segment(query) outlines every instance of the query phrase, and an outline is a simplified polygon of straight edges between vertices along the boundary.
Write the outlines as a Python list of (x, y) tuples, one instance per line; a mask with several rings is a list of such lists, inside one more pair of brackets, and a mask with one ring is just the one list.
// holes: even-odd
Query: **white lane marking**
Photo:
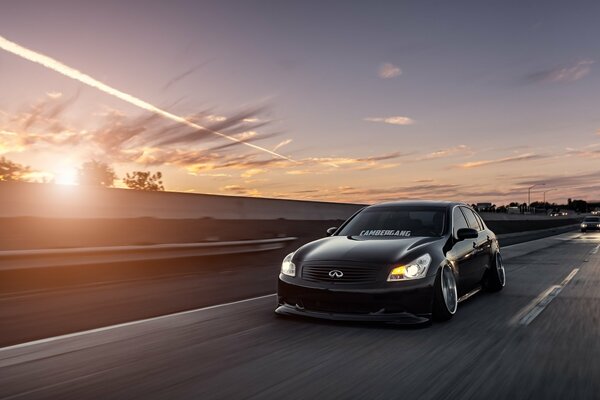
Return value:
[(131, 326), (159, 320), (172, 317), (180, 316), (213, 309), (225, 307), (275, 296), (276, 292), (271, 294), (220, 304), (205, 307), (179, 312), (144, 319), (127, 322), (103, 327), (67, 334), (41, 339), (23, 343), (0, 348), (0, 352), (12, 350), (55, 341), (80, 336)]
[(543, 292), (524, 308), (511, 320), (511, 324), (527, 325), (531, 323), (550, 303), (557, 296), (579, 271), (579, 268), (574, 268), (569, 274), (559, 285), (554, 285), (550, 287)]

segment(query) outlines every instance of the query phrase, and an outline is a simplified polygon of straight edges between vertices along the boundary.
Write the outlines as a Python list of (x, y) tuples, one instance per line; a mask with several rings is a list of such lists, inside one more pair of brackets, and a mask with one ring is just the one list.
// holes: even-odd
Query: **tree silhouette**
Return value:
[(92, 186), (113, 187), (114, 181), (117, 177), (114, 171), (108, 164), (94, 160), (84, 163), (78, 172), (78, 181), (80, 185)]
[(135, 190), (154, 191), (164, 191), (163, 183), (161, 179), (163, 174), (159, 171), (153, 174), (149, 171), (135, 171), (130, 175), (128, 172), (123, 180), (123, 181), (127, 187)]
[(9, 160), (4, 157), (0, 158), (0, 181), (24, 181), (24, 175), (30, 171), (30, 167), (13, 162)]

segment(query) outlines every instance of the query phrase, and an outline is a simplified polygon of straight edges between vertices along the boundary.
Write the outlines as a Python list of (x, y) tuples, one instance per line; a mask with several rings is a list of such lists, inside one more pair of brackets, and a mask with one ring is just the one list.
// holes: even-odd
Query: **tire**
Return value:
[(586, 230), (582, 229), (581, 231), (582, 233), (586, 233)]
[(449, 266), (446, 265), (439, 269), (434, 286), (433, 319), (437, 321), (446, 321), (451, 319), (456, 312), (458, 299), (457, 290), (456, 279), (452, 270)]
[(503, 263), (502, 258), (499, 252), (496, 252), (491, 267), (487, 272), (486, 280), (484, 286), (487, 292), (497, 292), (501, 291), (504, 287), (506, 283), (506, 276), (505, 269)]

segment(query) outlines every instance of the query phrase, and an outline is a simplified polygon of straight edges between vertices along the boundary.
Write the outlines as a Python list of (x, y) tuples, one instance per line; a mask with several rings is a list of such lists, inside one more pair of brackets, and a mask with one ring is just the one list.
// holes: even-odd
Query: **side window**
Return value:
[(469, 227), (478, 230), (476, 231), (480, 231), (483, 229), (482, 228), (477, 217), (472, 210), (469, 209), (464, 207), (461, 207), (462, 210), (467, 220)]
[(482, 218), (476, 211), (475, 214), (478, 220), (480, 227), (481, 225), (481, 230), (487, 229), (486, 228), (486, 226)]
[(465, 218), (459, 207), (455, 207), (453, 213), (453, 234), (456, 238), (456, 234), (458, 230), (459, 229), (463, 228), (467, 228), (469, 227)]

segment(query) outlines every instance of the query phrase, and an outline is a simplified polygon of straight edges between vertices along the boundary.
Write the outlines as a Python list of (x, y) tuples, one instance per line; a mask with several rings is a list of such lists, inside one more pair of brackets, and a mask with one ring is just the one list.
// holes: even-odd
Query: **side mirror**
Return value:
[(474, 239), (478, 237), (478, 233), (475, 229), (469, 228), (459, 228), (457, 232), (456, 236), (459, 242), (460, 241), (467, 239)]
[(328, 236), (332, 236), (338, 228), (336, 227), (331, 227), (326, 230), (326, 235)]

